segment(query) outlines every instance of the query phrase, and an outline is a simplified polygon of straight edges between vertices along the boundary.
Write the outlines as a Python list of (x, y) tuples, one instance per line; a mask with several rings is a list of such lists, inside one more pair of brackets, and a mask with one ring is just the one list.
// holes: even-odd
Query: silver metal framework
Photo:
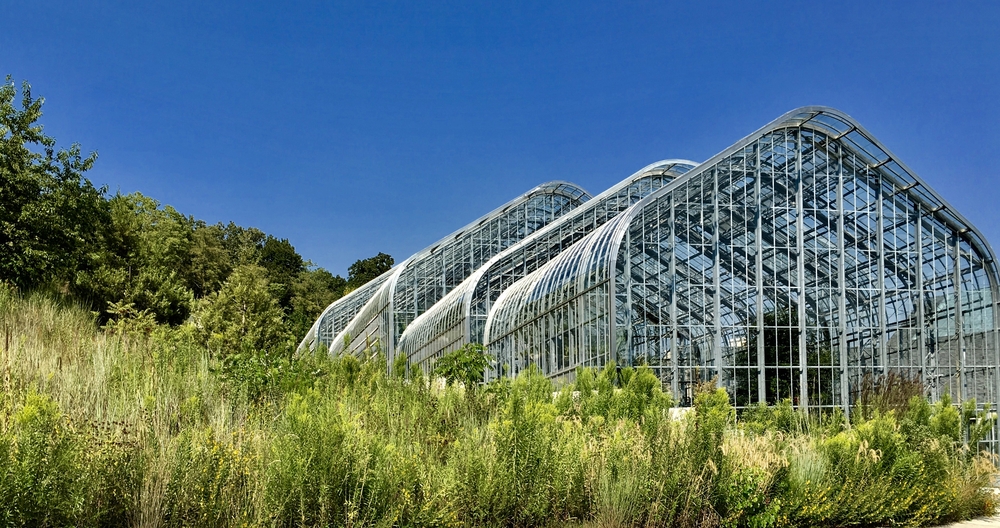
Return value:
[(393, 274), (395, 267), (332, 303), (325, 309), (314, 323), (298, 347), (299, 352), (307, 348), (313, 350), (318, 343), (328, 348), (334, 337), (346, 328), (350, 322), (372, 297)]
[[(332, 355), (347, 352), (358, 354), (373, 350), (384, 351), (391, 362), (397, 337), (410, 322), (433, 305), (490, 258), (581, 205), (591, 198), (584, 190), (570, 183), (556, 181), (541, 185), (487, 214), (411, 257), (364, 287), (367, 292), (352, 299), (348, 296), (332, 304), (316, 324), (313, 341), (328, 346)], [(310, 345), (304, 340), (302, 346)]]
[(1000, 348), (997, 341), (997, 269), (994, 255), (984, 236), (848, 116), (827, 107), (806, 107), (790, 112), (658, 190), (505, 290), (490, 309), (483, 340), (499, 361), (492, 375), (513, 375), (532, 363), (552, 377), (571, 376), (580, 365), (645, 364), (653, 368), (684, 404), (690, 403), (695, 382), (715, 377), (731, 392), (737, 406), (787, 399), (806, 410), (841, 408), (848, 413), (864, 376), (894, 371), (922, 377), (934, 398), (949, 393), (957, 402), (971, 398), (995, 408), (1000, 390)]
[(542, 229), (492, 258), (429, 310), (415, 319), (401, 335), (397, 348), (399, 352), (405, 354), (409, 363), (427, 368), (442, 355), (469, 343), (482, 343), (483, 330), (490, 308), (502, 292), (514, 282), (547, 262), (584, 236), (612, 219), (638, 201), (698, 165), (688, 160), (664, 160), (648, 166)]
[(701, 164), (672, 160), (651, 165), (580, 207), (590, 196), (562, 182), (542, 186), (432, 246), (327, 309), (301, 345), (326, 344), (332, 353), (360, 353), (375, 346), (428, 369), (441, 354), (471, 342), (483, 342), (497, 361), (487, 376), (515, 375), (531, 364), (554, 378), (572, 377), (579, 366), (649, 365), (683, 404), (691, 404), (695, 382), (717, 377), (739, 407), (787, 399), (808, 412), (840, 408), (847, 414), (866, 376), (896, 372), (920, 377), (934, 399), (948, 393), (958, 403), (971, 398), (995, 408), (1000, 396), (1000, 349), (997, 306), (1000, 281), (994, 254), (982, 234), (850, 117), (828, 107), (804, 107), (786, 114)]

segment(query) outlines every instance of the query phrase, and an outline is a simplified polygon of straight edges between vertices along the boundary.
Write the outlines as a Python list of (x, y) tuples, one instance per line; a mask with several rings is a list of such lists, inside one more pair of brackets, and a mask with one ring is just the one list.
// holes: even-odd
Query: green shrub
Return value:
[(252, 517), (251, 484), (255, 478), (252, 454), (242, 450), (234, 440), (221, 438), (209, 427), (186, 429), (179, 435), (166, 494), (164, 517), (167, 526), (221, 526), (238, 525), (246, 519)]
[(781, 498), (782, 488), (787, 478), (789, 462), (783, 446), (784, 442), (780, 432), (769, 431), (759, 434), (746, 434), (742, 431), (732, 431), (723, 441), (722, 449), (724, 457), (716, 490), (715, 507), (721, 518), (721, 525), (728, 527), (749, 527), (760, 528), (776, 526), (785, 522), (782, 509), (784, 504)]
[(461, 383), (467, 388), (471, 390), (483, 381), (484, 372), (492, 359), (485, 352), (485, 346), (475, 343), (469, 343), (454, 351), (447, 353), (437, 360), (434, 367), (433, 374), (443, 377), (450, 383)]
[(789, 399), (783, 399), (777, 405), (769, 406), (762, 402), (745, 409), (740, 416), (740, 421), (742, 425), (757, 434), (762, 434), (767, 431), (778, 431), (788, 434), (795, 434), (804, 432), (808, 426), (808, 421), (804, 414), (799, 412), (794, 409)]
[(535, 368), (479, 387), (428, 383), (419, 370), (408, 373), (402, 361), (389, 374), (380, 351), (332, 359), (321, 353), (290, 357), (283, 348), (220, 353), (208, 349), (198, 328), (137, 325), (118, 319), (102, 332), (89, 312), (39, 296), (22, 297), (0, 287), (0, 326), (6, 335), (0, 358), (0, 525), (26, 526), (225, 525), (268, 526), (534, 526), (584, 523), (602, 526), (714, 526), (739, 527), (928, 524), (969, 518), (993, 510), (992, 497), (982, 491), (997, 467), (972, 446), (991, 425), (990, 413), (970, 401), (957, 408), (947, 399), (933, 404), (914, 394), (901, 407), (899, 393), (872, 399), (869, 418), (852, 412), (853, 424), (838, 413), (808, 418), (786, 402), (744, 410), (738, 421), (726, 392), (709, 383), (697, 387), (693, 410), (670, 417), (671, 401), (649, 368), (580, 369), (574, 381), (558, 388)]
[(450, 512), (427, 480), (424, 470), (425, 460), (417, 446), (395, 443), (393, 439), (368, 430), (361, 416), (348, 411), (342, 404), (314, 390), (303, 395), (293, 394), (288, 401), (266, 455), (265, 507), (267, 523), (282, 526), (315, 525), (444, 525)]
[(464, 428), (456, 441), (449, 463), (455, 484), (453, 495), (460, 520), (468, 525), (497, 525), (534, 526), (563, 520), (584, 518), (588, 510), (589, 498), (584, 488), (586, 454), (583, 435), (579, 422), (565, 422), (558, 420), (556, 407), (552, 404), (552, 383), (535, 369), (528, 369), (511, 383), (502, 382), (497, 384), (501, 389), (494, 391), (502, 405), (486, 426), (471, 425)]
[(74, 524), (84, 513), (84, 496), (87, 490), (86, 468), (82, 462), (84, 448), (78, 436), (55, 402), (48, 396), (30, 392), (16, 407), (12, 414), (4, 416), (3, 435), (0, 446), (0, 516), (5, 524), (19, 526), (64, 526)]

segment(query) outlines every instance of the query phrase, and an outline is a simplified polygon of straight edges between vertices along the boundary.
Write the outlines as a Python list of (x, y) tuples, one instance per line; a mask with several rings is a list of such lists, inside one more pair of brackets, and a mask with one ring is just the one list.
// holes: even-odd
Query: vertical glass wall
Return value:
[(948, 393), (955, 400), (997, 404), (1000, 360), (995, 318), (997, 274), (991, 250), (975, 229), (854, 122), (831, 108), (806, 108), (789, 113), (646, 198), (503, 293), (489, 314), (485, 336), (490, 351), (500, 359), (497, 371), (513, 374), (532, 363), (554, 377), (571, 375), (577, 365), (604, 365), (607, 361), (652, 367), (683, 403), (690, 403), (695, 382), (716, 377), (740, 406), (785, 400), (808, 410), (849, 408), (865, 379), (891, 372), (921, 377), (933, 398)]

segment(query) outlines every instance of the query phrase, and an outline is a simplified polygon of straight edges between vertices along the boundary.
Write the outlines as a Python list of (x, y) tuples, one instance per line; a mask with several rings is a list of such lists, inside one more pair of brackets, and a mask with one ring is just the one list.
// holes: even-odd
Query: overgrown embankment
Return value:
[(110, 329), (98, 329), (91, 314), (38, 295), (23, 300), (9, 289), (0, 289), (3, 391), (0, 395), (0, 524), (31, 526), (320, 526), (531, 526), (581, 523), (608, 526), (821, 526), (925, 524), (977, 516), (992, 508), (991, 496), (981, 491), (995, 470), (989, 459), (963, 448), (964, 420), (953, 406), (915, 398), (892, 412), (875, 406), (848, 429), (841, 416), (830, 416), (823, 423), (805, 421), (787, 406), (756, 409), (737, 420), (724, 391), (706, 388), (696, 397), (696, 410), (680, 420), (669, 420), (670, 399), (649, 371), (623, 369), (620, 374), (585, 371), (554, 398), (551, 382), (533, 373), (471, 390), (433, 385), (400, 369), (386, 376), (383, 363), (318, 357), (295, 358), (243, 350), (238, 354), (211, 353), (193, 326), (130, 328), (126, 320)]

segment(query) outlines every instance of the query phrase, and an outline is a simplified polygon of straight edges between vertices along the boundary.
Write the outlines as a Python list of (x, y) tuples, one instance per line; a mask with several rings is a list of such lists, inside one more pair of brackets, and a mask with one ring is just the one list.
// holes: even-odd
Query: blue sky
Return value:
[(45, 129), (62, 143), (77, 142), (101, 155), (90, 179), (115, 191), (144, 193), (207, 222), (233, 221), (289, 239), (304, 257), (341, 275), (352, 261), (384, 251), (402, 259), (544, 180), (563, 179), (598, 193), (650, 162), (672, 157), (702, 161), (791, 108), (811, 104), (832, 106), (851, 114), (1000, 247), (1000, 2), (732, 2), (648, 3), (394, 2), (355, 4), (277, 2), (73, 4), (0, 0), (0, 73), (31, 81), (36, 94), (46, 97)]

